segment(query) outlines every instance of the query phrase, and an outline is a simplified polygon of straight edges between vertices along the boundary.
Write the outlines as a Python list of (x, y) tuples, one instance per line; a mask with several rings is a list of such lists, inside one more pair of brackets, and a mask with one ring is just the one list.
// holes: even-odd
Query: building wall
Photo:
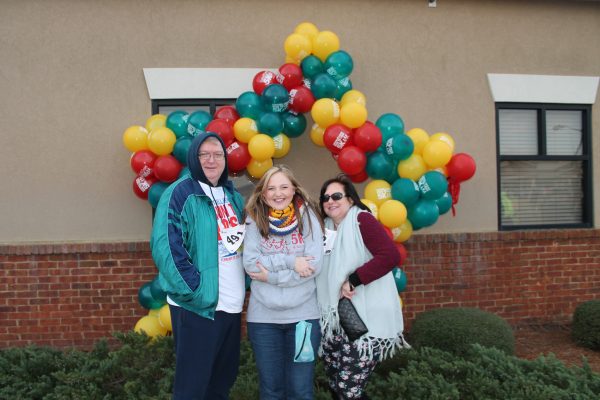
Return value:
[[(572, 314), (578, 303), (600, 298), (600, 230), (552, 230), (548, 231), (421, 235), (408, 242), (409, 259), (404, 268), (408, 278), (407, 290), (401, 294), (407, 330), (418, 313), (436, 307), (475, 307), (498, 314), (514, 326), (530, 324), (563, 324), (571, 322)], [(148, 312), (138, 304), (137, 295), (139, 287), (153, 278), (156, 272), (151, 260), (147, 242), (131, 242), (87, 245), (32, 245), (0, 246), (0, 292), (5, 294), (0, 300), (0, 348), (32, 344), (88, 348), (101, 337), (109, 337), (111, 332), (131, 330), (139, 318)]]
[[(121, 142), (122, 132), (130, 125), (143, 124), (150, 115), (151, 107), (142, 70), (146, 67), (276, 68), (284, 62), (283, 42), (299, 22), (312, 21), (322, 30), (331, 30), (340, 37), (341, 47), (354, 57), (353, 84), (366, 95), (371, 120), (389, 111), (402, 115), (408, 128), (421, 127), (431, 133), (447, 131), (457, 140), (457, 151), (473, 154), (478, 166), (477, 175), (463, 187), (457, 218), (444, 217), (427, 233), (496, 231), (497, 219), (494, 105), (487, 82), (487, 73), (505, 73), (600, 76), (600, 3), (580, 1), (541, 1), (441, 0), (431, 9), (426, 0), (384, 1), (316, 1), (288, 2), (279, 0), (217, 1), (107, 1), (97, 2), (28, 0), (23, 2), (3, 1), (0, 16), (0, 87), (3, 122), (0, 127), (2, 194), (0, 201), (0, 243), (146, 241), (151, 225), (151, 207), (134, 196), (131, 189), (134, 176), (128, 165), (130, 155)], [(338, 172), (328, 152), (315, 147), (306, 134), (293, 141), (291, 154), (280, 161), (290, 164), (307, 187), (315, 194), (322, 181)], [(593, 109), (594, 159), (600, 159), (600, 115), (597, 104)], [(595, 221), (598, 226), (600, 210), (600, 189), (595, 188)], [(600, 173), (595, 162), (594, 175)]]

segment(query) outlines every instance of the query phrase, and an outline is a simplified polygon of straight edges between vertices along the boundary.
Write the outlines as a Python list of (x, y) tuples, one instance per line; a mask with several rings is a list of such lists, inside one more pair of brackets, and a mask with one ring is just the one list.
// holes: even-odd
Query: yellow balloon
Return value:
[(373, 216), (377, 219), (379, 219), (378, 211), (378, 207), (376, 203), (368, 199), (362, 197), (361, 202), (364, 204), (369, 208)]
[(136, 324), (134, 328), (134, 332), (140, 333), (145, 332), (148, 336), (153, 338), (159, 336), (164, 336), (166, 333), (166, 329), (161, 326), (157, 317), (148, 315), (139, 319)]
[(445, 142), (440, 140), (436, 140), (432, 141), (430, 140), (425, 146), (423, 150), (423, 159), (429, 168), (436, 168), (445, 166), (450, 160), (452, 156), (452, 150), (450, 145)]
[(291, 146), (291, 142), (287, 135), (283, 134), (280, 134), (272, 138), (275, 146), (275, 150), (273, 158), (281, 158), (287, 155), (290, 150)]
[(399, 176), (403, 178), (407, 178), (416, 181), (427, 171), (427, 167), (422, 157), (418, 154), (413, 153), (410, 157), (404, 160), (400, 161), (397, 168)]
[(263, 161), (259, 161), (252, 158), (246, 168), (248, 173), (253, 177), (257, 179), (261, 178), (267, 170), (269, 170), (273, 165), (272, 159), (268, 159)]
[(264, 161), (274, 156), (275, 150), (275, 145), (273, 139), (269, 136), (265, 134), (258, 134), (249, 141), (248, 146), (248, 150), (252, 158), (258, 161)]
[(443, 132), (440, 132), (433, 134), (430, 138), (431, 141), (436, 140), (440, 140), (444, 142), (450, 146), (452, 151), (453, 152), (454, 152), (455, 146), (455, 142), (451, 135), (447, 133)]
[(335, 100), (328, 98), (323, 98), (316, 101), (313, 105), (311, 109), (311, 115), (314, 121), (321, 127), (326, 128), (331, 125), (339, 121), (340, 113), (340, 109), (338, 104)]
[(314, 55), (318, 57), (321, 61), (325, 62), (326, 58), (332, 53), (340, 49), (340, 42), (338, 36), (334, 33), (330, 31), (320, 31), (317, 35), (312, 42), (312, 51)]
[(150, 316), (158, 317), (158, 316), (160, 309), (150, 309), (148, 313), (149, 317)]
[(234, 134), (237, 140), (244, 143), (248, 143), (254, 136), (258, 134), (257, 124), (253, 119), (244, 117), (238, 119), (234, 124)]
[(426, 131), (420, 128), (414, 128), (409, 130), (406, 134), (412, 139), (414, 146), (413, 154), (421, 155), (423, 150), (425, 146), (429, 140), (429, 136)]
[(168, 304), (167, 304), (162, 307), (159, 310), (158, 314), (158, 318), (160, 325), (168, 331), (172, 331), (172, 323), (170, 309)]
[(307, 37), (301, 34), (297, 33), (293, 33), (287, 37), (284, 43), (284, 48), (286, 55), (293, 59), (301, 60), (312, 52), (312, 47), (311, 40)]
[(348, 127), (352, 128), (356, 128), (362, 126), (365, 122), (367, 120), (368, 114), (366, 107), (358, 103), (350, 103), (341, 107), (340, 114), (340, 119), (342, 123)]
[(134, 152), (139, 150), (143, 150), (148, 149), (148, 132), (145, 128), (141, 126), (135, 125), (136, 126), (131, 126), (124, 131), (122, 139), (124, 145), (129, 151)]
[(353, 89), (345, 93), (342, 97), (340, 102), (340, 106), (342, 107), (347, 104), (352, 103), (357, 103), (362, 105), (366, 107), (366, 98), (363, 93), (357, 90)]
[(301, 61), (297, 59), (291, 57), (287, 55), (285, 57), (285, 63), (290, 63), (294, 64), (299, 65)]
[(380, 220), (383, 225), (389, 228), (399, 227), (404, 221), (405, 223), (407, 216), (407, 210), (404, 204), (400, 201), (391, 199), (386, 201), (382, 203), (379, 209)]
[(147, 131), (150, 131), (156, 128), (166, 126), (166, 124), (167, 116), (162, 114), (155, 114), (148, 118), (146, 121), (145, 127)]
[(303, 23), (298, 24), (294, 30), (294, 33), (297, 33), (305, 36), (309, 38), (311, 41), (318, 35), (319, 31), (317, 27), (313, 24), (309, 22), (301, 22)]
[(148, 138), (148, 146), (151, 151), (157, 155), (165, 155), (170, 154), (173, 150), (174, 145), (176, 141), (176, 136), (170, 128), (164, 127), (159, 127), (154, 129), (149, 133)]
[(366, 185), (365, 190), (365, 198), (375, 203), (379, 207), (386, 201), (391, 199), (391, 185), (387, 182), (383, 180), (373, 180)]
[(323, 147), (325, 147), (324, 140), (324, 128), (315, 123), (312, 127), (310, 133), (310, 137), (313, 143), (318, 146)]
[(392, 229), (393, 238), (394, 242), (401, 243), (405, 242), (411, 237), (413, 232), (413, 228), (410, 220), (406, 219), (406, 221), (399, 226)]

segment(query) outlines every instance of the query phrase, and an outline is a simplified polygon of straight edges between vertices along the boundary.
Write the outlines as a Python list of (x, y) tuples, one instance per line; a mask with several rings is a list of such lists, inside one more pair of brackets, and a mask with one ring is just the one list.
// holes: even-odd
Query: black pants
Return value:
[(231, 314), (219, 311), (215, 313), (215, 320), (204, 318), (183, 308), (170, 305), (175, 345), (176, 361), (175, 378), (173, 392), (173, 400), (199, 400), (228, 399), (229, 392), (237, 377), (240, 355), (240, 344), (241, 314)]

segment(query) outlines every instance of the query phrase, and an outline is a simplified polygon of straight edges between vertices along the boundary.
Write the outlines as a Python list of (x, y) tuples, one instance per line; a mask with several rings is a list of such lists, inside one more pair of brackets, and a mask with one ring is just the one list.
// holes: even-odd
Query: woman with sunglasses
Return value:
[(270, 168), (259, 181), (246, 206), (247, 215), (243, 255), (244, 268), (252, 279), (250, 297), (247, 312), (247, 324), (248, 336), (253, 349), (259, 374), (260, 399), (313, 399), (313, 378), (316, 358), (321, 336), (319, 321), (320, 315), (317, 301), (315, 277), (320, 273), (323, 253), (323, 229), (317, 206), (312, 203), (307, 193), (299, 184), (288, 167), (281, 165)]
[[(366, 205), (362, 203), (352, 182), (344, 174), (325, 181), (320, 192), (320, 211), (325, 220), (325, 253), (322, 272), (317, 278), (317, 294), (321, 311), (322, 339), (322, 354), (333, 399), (366, 399), (364, 391), (369, 377), (379, 362), (393, 355), (396, 349), (408, 346), (403, 337), (403, 318), (395, 284), (391, 271), (400, 261), (400, 255), (395, 245)], [(338, 302), (341, 297), (349, 298), (368, 329), (367, 333), (354, 341), (350, 341), (341, 327), (338, 316)]]

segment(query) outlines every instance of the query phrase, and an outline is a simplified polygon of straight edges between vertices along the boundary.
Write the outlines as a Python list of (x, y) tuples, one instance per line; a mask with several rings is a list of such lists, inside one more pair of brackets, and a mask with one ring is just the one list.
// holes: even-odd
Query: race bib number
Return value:
[(328, 229), (326, 227), (325, 232), (325, 234), (323, 238), (324, 240), (324, 254), (327, 255), (331, 254), (333, 247), (334, 242), (337, 235), (337, 231)]
[(223, 228), (220, 233), (221, 233), (222, 242), (226, 249), (231, 253), (236, 252), (242, 244), (245, 232), (245, 224), (244, 224), (233, 227)]

